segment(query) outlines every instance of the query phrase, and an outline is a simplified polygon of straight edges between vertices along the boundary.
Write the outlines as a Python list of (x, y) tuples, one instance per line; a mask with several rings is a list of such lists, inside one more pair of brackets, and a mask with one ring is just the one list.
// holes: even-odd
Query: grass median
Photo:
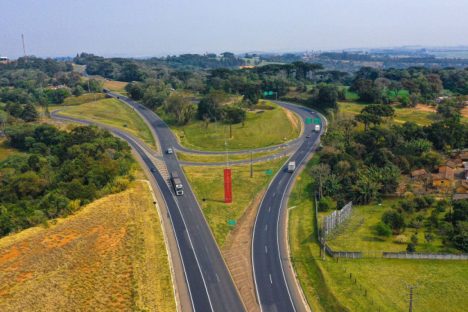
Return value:
[(109, 125), (123, 130), (137, 137), (155, 149), (156, 149), (152, 133), (147, 125), (133, 109), (117, 100), (109, 98), (91, 102), (79, 105), (62, 108), (60, 115), (84, 119)]
[(179, 126), (171, 125), (171, 127), (176, 133), (180, 139), (182, 145), (191, 148), (201, 150), (214, 150), (221, 151), (225, 150), (225, 141), (230, 150), (249, 149), (271, 146), (287, 142), (298, 137), (300, 130), (300, 123), (297, 116), (284, 109), (277, 105), (270, 102), (268, 105), (274, 109), (269, 109), (252, 111), (248, 111), (246, 122), (232, 125), (232, 137), (229, 136), (229, 125), (220, 122), (210, 123), (207, 128), (202, 121), (193, 121), (184, 126)]
[(233, 204), (224, 204), (224, 197), (223, 167), (183, 166), (184, 171), (197, 198), (201, 205), (204, 214), (217, 242), (220, 247), (224, 245), (226, 238), (230, 231), (234, 228), (237, 221), (243, 214), (246, 209), (260, 191), (266, 187), (271, 179), (284, 162), (285, 158), (253, 164), (254, 175), (250, 179), (250, 165), (240, 165), (232, 166), (232, 180), (233, 200)]
[[(179, 160), (183, 161), (198, 162), (204, 163), (209, 162), (226, 162), (226, 155), (210, 155), (194, 154), (179, 152), (177, 152), (177, 156)], [(252, 156), (253, 160), (266, 156), (273, 155), (285, 150), (282, 149), (276, 149), (272, 151), (253, 153)], [(244, 154), (229, 154), (229, 161), (250, 160), (251, 156), (249, 152)]]

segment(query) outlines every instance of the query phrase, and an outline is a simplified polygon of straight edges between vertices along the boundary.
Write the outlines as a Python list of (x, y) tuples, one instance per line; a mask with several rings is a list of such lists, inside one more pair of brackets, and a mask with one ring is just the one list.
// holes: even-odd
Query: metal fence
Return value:
[(324, 218), (322, 228), (322, 236), (326, 239), (328, 235), (330, 235), (337, 227), (351, 216), (352, 212), (352, 202), (348, 202), (341, 210), (336, 210), (332, 213)]
[(420, 259), (443, 260), (468, 260), (468, 254), (448, 254), (428, 253), (418, 253), (414, 252), (412, 253), (408, 253), (402, 252), (404, 253), (390, 252), (383, 252), (382, 255), (383, 258), (404, 259)]

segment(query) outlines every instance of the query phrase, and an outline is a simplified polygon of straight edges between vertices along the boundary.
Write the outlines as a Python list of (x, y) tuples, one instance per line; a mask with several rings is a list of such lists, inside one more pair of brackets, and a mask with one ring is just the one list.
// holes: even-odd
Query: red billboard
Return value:
[(231, 169), (224, 169), (224, 185), (225, 199), (225, 203), (232, 203), (232, 184), (231, 173)]

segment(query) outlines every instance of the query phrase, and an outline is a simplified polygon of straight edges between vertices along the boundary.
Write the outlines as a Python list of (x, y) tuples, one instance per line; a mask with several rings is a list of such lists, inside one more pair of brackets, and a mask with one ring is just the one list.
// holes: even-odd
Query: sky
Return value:
[(225, 52), (283, 52), (313, 50), (338, 50), (352, 48), (377, 48), (403, 46), (468, 46), (468, 0), (157, 0), (0, 0), (0, 55), (15, 58), (22, 55), (21, 33), (25, 36), (26, 54), (40, 56), (73, 56), (80, 52), (87, 52), (105, 56), (129, 56), (134, 57), (161, 56), (185, 53)]

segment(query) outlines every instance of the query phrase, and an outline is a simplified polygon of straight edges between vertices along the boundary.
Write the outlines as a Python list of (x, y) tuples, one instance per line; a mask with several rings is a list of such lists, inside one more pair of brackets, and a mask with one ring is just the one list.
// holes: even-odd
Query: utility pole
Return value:
[(24, 38), (24, 34), (21, 34), (22, 42), (23, 51), (25, 59), (27, 57), (26, 53), (25, 42)]

